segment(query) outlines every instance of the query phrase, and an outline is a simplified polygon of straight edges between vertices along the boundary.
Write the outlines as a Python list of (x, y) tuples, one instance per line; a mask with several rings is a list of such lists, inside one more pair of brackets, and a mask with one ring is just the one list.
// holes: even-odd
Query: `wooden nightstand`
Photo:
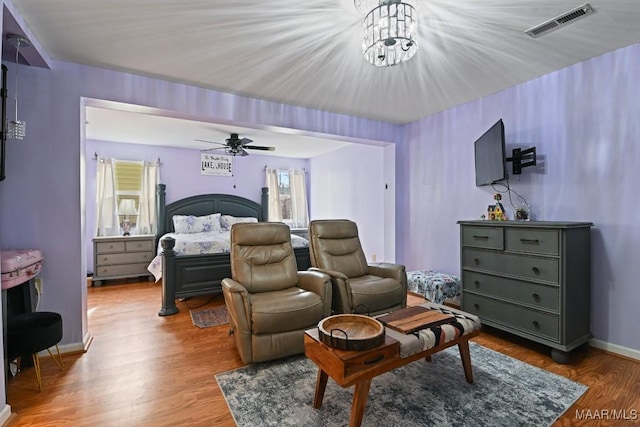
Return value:
[(100, 286), (103, 280), (116, 279), (144, 276), (148, 276), (149, 280), (153, 280), (152, 276), (147, 269), (148, 264), (151, 262), (155, 255), (155, 235), (135, 235), (133, 236), (119, 236), (97, 237), (93, 238), (94, 262), (94, 275), (92, 281), (94, 286)]

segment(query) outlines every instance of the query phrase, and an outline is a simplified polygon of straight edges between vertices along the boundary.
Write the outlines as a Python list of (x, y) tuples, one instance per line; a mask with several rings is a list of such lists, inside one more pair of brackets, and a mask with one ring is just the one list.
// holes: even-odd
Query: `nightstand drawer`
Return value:
[(134, 276), (151, 275), (147, 269), (148, 263), (142, 263), (140, 264), (110, 265), (106, 265), (97, 267), (96, 272), (98, 276), (103, 277)]
[(463, 246), (468, 246), (500, 250), (504, 249), (504, 243), (503, 230), (502, 228), (482, 227), (464, 227), (462, 231), (462, 242)]
[(121, 241), (110, 241), (108, 242), (97, 242), (95, 245), (96, 249), (96, 253), (106, 253), (125, 252), (125, 242)]
[(101, 254), (96, 257), (97, 265), (101, 266), (106, 265), (127, 264), (142, 263), (146, 262), (147, 264), (150, 263), (153, 258), (152, 253), (148, 252), (128, 252), (130, 253), (106, 254)]
[(559, 255), (559, 232), (555, 230), (507, 229), (505, 231), (505, 250), (532, 253), (550, 255)]
[(505, 302), (492, 299), (464, 292), (462, 301), (463, 305), (463, 310), (481, 317), (483, 321), (492, 321), (504, 326), (517, 329), (555, 341), (559, 341), (559, 317), (555, 315), (541, 312)]
[(533, 307), (537, 307), (555, 311), (559, 311), (559, 287), (555, 286), (550, 286), (489, 275), (475, 272), (463, 271), (462, 281), (464, 289), (477, 294), (481, 294), (528, 305)]
[(125, 242), (125, 250), (128, 252), (136, 252), (147, 251), (154, 252), (154, 244), (153, 240), (136, 240), (134, 241), (129, 241)]
[(554, 284), (558, 283), (559, 279), (559, 260), (556, 258), (548, 258), (486, 251), (468, 248), (463, 248), (462, 255), (462, 265), (463, 269), (470, 269), (509, 275), (513, 277), (518, 277), (528, 280), (542, 281)]

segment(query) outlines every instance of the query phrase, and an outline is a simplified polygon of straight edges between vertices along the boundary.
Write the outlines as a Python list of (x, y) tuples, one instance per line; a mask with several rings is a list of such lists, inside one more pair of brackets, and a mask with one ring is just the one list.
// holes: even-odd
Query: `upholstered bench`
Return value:
[(437, 272), (430, 270), (407, 271), (407, 280), (408, 290), (421, 295), (430, 301), (439, 304), (444, 303), (447, 298), (454, 298), (459, 295), (461, 288), (461, 283), (459, 277), (444, 273)]

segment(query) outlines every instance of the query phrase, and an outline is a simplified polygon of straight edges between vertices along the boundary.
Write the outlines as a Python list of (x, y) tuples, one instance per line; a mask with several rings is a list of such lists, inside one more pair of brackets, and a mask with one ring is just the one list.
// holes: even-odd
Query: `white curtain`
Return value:
[(291, 197), (291, 212), (292, 228), (308, 228), (308, 210), (305, 174), (305, 170), (291, 170), (289, 173), (289, 177)]
[(265, 185), (268, 189), (268, 221), (275, 222), (282, 222), (282, 214), (280, 200), (280, 196), (277, 170), (268, 168), (265, 168), (266, 172)]
[(155, 234), (157, 229), (156, 218), (156, 187), (160, 180), (160, 169), (157, 162), (144, 162), (138, 213), (136, 228), (136, 234)]
[(96, 203), (97, 209), (96, 216), (96, 236), (108, 236), (120, 234), (116, 202), (115, 185), (114, 170), (113, 165), (116, 160), (108, 158), (103, 158), (98, 161), (97, 174)]

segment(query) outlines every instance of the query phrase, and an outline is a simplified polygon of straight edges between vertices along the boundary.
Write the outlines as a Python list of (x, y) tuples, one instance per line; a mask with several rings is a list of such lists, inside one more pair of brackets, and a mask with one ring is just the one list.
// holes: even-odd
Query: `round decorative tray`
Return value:
[(340, 314), (325, 318), (318, 323), (319, 339), (325, 344), (333, 348), (344, 350), (357, 350), (359, 351), (371, 349), (379, 346), (385, 342), (385, 328), (381, 322), (373, 318), (364, 315), (352, 314)]

